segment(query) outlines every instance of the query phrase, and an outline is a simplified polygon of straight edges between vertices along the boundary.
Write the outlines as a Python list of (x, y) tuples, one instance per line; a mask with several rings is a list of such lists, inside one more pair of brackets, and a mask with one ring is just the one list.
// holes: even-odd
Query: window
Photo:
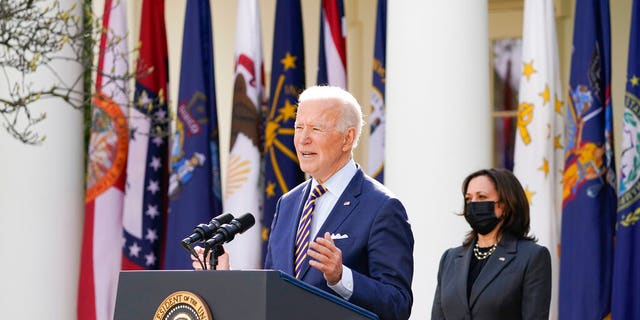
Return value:
[(492, 44), (492, 78), (493, 88), (492, 92), (493, 100), (492, 114), (493, 128), (493, 167), (504, 167), (512, 171), (513, 167), (514, 145), (517, 121), (518, 90), (520, 77), (522, 40), (518, 38), (495, 39)]

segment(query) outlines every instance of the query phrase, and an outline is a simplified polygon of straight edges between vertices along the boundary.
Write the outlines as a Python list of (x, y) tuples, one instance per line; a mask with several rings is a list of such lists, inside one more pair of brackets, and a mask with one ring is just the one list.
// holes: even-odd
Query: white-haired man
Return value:
[[(294, 142), (301, 170), (312, 177), (281, 197), (277, 205), (268, 246), (265, 268), (281, 270), (323, 290), (336, 294), (353, 303), (374, 312), (382, 319), (405, 319), (409, 317), (413, 300), (411, 286), (413, 271), (413, 237), (404, 207), (385, 187), (366, 175), (353, 159), (353, 150), (357, 144), (363, 124), (361, 107), (353, 96), (339, 87), (315, 86), (307, 89), (300, 95), (295, 124)], [(305, 240), (306, 236), (310, 239), (307, 246)], [(316, 205), (310, 209), (311, 201)]]
[[(301, 170), (312, 177), (282, 196), (278, 201), (272, 225), (264, 267), (282, 271), (316, 287), (339, 296), (378, 315), (382, 319), (409, 319), (413, 300), (411, 285), (413, 274), (413, 235), (403, 205), (388, 189), (364, 173), (353, 159), (353, 150), (357, 144), (363, 124), (361, 108), (356, 99), (348, 92), (338, 87), (324, 86), (315, 86), (307, 89), (300, 95), (295, 124), (294, 142)], [(229, 269), (229, 256), (225, 253), (218, 262), (218, 269)], [(193, 267), (197, 269), (202, 268), (194, 257)], [(202, 255), (203, 249), (199, 247), (195, 250)]]

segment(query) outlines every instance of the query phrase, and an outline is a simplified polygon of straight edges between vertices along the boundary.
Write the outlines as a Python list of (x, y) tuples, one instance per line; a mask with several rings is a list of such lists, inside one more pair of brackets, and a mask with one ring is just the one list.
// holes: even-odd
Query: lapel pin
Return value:
[(342, 204), (345, 206), (349, 206), (350, 205), (350, 201), (346, 201)]
[(505, 258), (503, 257), (499, 257), (500, 262), (501, 261), (505, 261)]

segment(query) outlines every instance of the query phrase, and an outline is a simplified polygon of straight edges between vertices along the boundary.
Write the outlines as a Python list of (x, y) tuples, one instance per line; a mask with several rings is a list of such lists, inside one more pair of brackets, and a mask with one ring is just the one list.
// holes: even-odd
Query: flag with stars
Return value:
[(128, 84), (120, 78), (128, 72), (128, 45), (126, 39), (127, 29), (126, 5), (122, 2), (106, 0), (104, 5), (103, 24), (104, 32), (101, 37), (96, 80), (96, 92), (92, 105), (91, 132), (88, 153), (84, 225), (77, 303), (77, 319), (112, 320), (114, 312), (118, 278), (121, 269), (122, 219), (128, 140), (127, 120), (129, 96)]
[(374, 50), (372, 87), (371, 98), (371, 112), (369, 118), (370, 131), (368, 157), (368, 173), (379, 182), (384, 183), (384, 172), (385, 128), (385, 99), (386, 77), (386, 24), (387, 0), (378, 0)]
[(565, 164), (563, 179), (563, 190), (560, 262), (559, 319), (602, 319), (610, 313), (614, 227), (616, 216), (616, 177), (614, 164), (611, 92), (611, 64), (609, 0), (584, 0), (576, 2), (569, 94), (566, 116)]
[[(259, 222), (262, 216), (263, 192), (263, 181), (261, 176), (262, 124), (262, 108), (266, 107), (261, 34), (260, 14), (257, 0), (238, 0), (235, 58), (235, 77), (232, 116), (230, 149), (224, 198), (224, 210), (238, 216), (247, 212), (252, 213)], [(262, 240), (261, 236), (262, 228), (255, 226), (224, 246), (232, 257), (231, 268), (236, 269), (260, 268), (262, 264)]]
[(130, 137), (123, 218), (123, 270), (159, 269), (162, 265), (162, 239), (167, 202), (166, 204), (168, 168), (168, 139), (169, 119), (167, 110), (168, 62), (165, 26), (164, 21), (164, 0), (144, 0), (142, 5), (139, 56), (137, 63), (138, 74), (136, 78), (134, 99), (136, 104), (130, 111)]
[(338, 86), (344, 89), (347, 89), (346, 30), (346, 21), (343, 6), (343, 0), (321, 0), (320, 32), (318, 68), (317, 81), (318, 85), (327, 85)]
[(522, 67), (522, 75), (520, 79), (514, 161), (514, 172), (525, 189), (530, 204), (531, 232), (539, 239), (539, 243), (549, 249), (552, 259), (552, 300), (550, 318), (557, 318), (558, 262), (558, 248), (560, 233), (559, 227), (561, 207), (562, 173), (564, 162), (564, 124), (563, 117), (564, 105), (563, 90), (561, 85), (553, 0), (525, 0), (523, 28)]
[(265, 163), (264, 211), (263, 224), (266, 228), (263, 232), (263, 253), (266, 248), (266, 242), (275, 210), (276, 203), (279, 197), (304, 180), (304, 174), (300, 169), (293, 142), (294, 126), (298, 95), (305, 87), (305, 70), (303, 40), (301, 8), (300, 0), (277, 0), (276, 10), (270, 95), (270, 100), (266, 114), (264, 159)]
[(640, 319), (640, 276), (637, 271), (640, 267), (640, 214), (640, 57), (640, 4), (639, 0), (633, 0), (629, 46), (625, 103), (623, 118), (622, 150), (620, 164), (620, 178), (618, 194), (618, 211), (617, 215), (612, 288), (612, 299), (611, 314), (613, 319)]
[(191, 0), (187, 2), (184, 24), (180, 84), (178, 96), (175, 126), (172, 136), (170, 158), (171, 163), (168, 188), (168, 193), (170, 200), (169, 210), (167, 214), (164, 269), (192, 269), (191, 260), (187, 258), (187, 254), (180, 241), (192, 233), (196, 225), (209, 222), (213, 217), (222, 213), (219, 156), (218, 124), (215, 89), (210, 5), (209, 0)]

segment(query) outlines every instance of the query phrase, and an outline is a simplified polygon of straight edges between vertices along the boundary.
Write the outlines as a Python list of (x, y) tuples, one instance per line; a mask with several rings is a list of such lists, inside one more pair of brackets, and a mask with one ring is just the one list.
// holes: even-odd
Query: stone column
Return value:
[(489, 50), (487, 1), (439, 0), (419, 1), (390, 1), (388, 5), (387, 90), (387, 116), (385, 174), (386, 185), (397, 194), (406, 207), (415, 237), (415, 269), (413, 282), (414, 302), (411, 319), (429, 319), (436, 285), (438, 265), (442, 253), (448, 248), (460, 245), (469, 228), (464, 218), (455, 214), (462, 211), (463, 199), (461, 192), (461, 181), (471, 172), (491, 165), (492, 146), (489, 89)]
[[(30, 104), (30, 109), (35, 115), (46, 112), (47, 118), (34, 128), (41, 135), (46, 135), (46, 140), (39, 146), (26, 145), (11, 137), (4, 129), (0, 131), (0, 240), (0, 308), (4, 318), (37, 319), (75, 319), (79, 264), (84, 206), (84, 160), (82, 111), (76, 110), (57, 99), (44, 99)], [(54, 63), (53, 68), (64, 81), (71, 81), (83, 72), (78, 63)], [(42, 68), (27, 79), (36, 88), (49, 88), (59, 81), (48, 71)], [(77, 3), (76, 13), (80, 14), (81, 2), (77, 0), (61, 0), (60, 8), (69, 8), (72, 4)], [(0, 96), (6, 97), (8, 88), (3, 74), (0, 84)], [(10, 83), (17, 82), (20, 78), (13, 72), (8, 79)], [(46, 5), (52, 6), (55, 1), (45, 1)]]

